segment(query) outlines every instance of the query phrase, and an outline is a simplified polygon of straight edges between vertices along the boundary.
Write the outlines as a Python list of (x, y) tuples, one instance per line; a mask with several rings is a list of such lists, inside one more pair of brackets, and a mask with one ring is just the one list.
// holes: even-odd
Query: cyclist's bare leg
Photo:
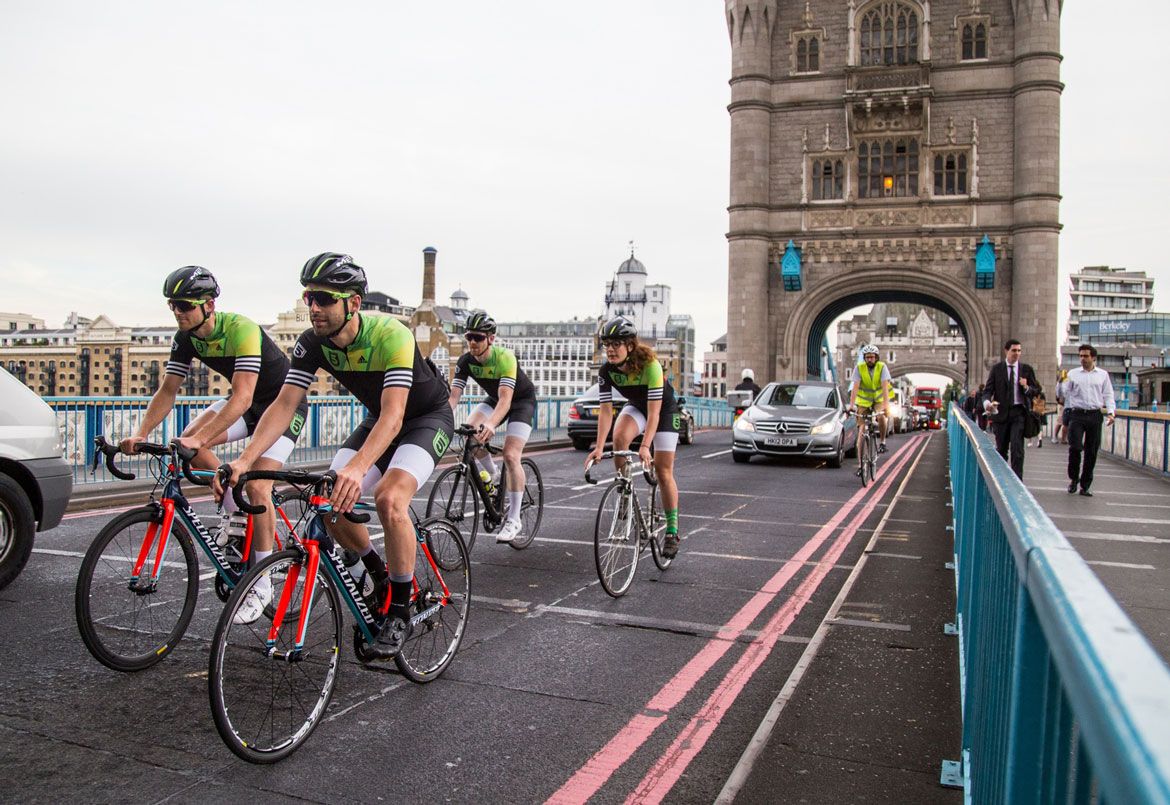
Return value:
[[(622, 417), (618, 415), (613, 431), (613, 451), (621, 451), (628, 450), (632, 441), (640, 434), (637, 422), (630, 416)], [(615, 457), (615, 465), (620, 471), (625, 465), (626, 459), (622, 457)]]
[[(493, 465), (491, 457), (489, 453), (483, 446), (479, 446), (472, 454), (477, 464), (489, 467)], [(476, 409), (468, 417), (465, 424), (470, 427), (477, 427), (488, 419), (486, 414)]]
[(678, 492), (677, 485), (673, 476), (673, 467), (676, 453), (663, 451), (654, 453), (654, 465), (661, 497), (661, 504), (664, 511), (678, 508)]
[[(245, 486), (246, 497), (255, 505), (265, 505), (265, 513), (253, 516), (253, 550), (268, 552), (273, 549), (276, 518), (272, 502), (272, 493), (273, 481), (269, 480), (249, 481)], [(282, 463), (270, 458), (259, 458), (251, 469), (265, 471), (273, 471), (281, 469)]]
[(865, 424), (864, 413), (859, 406), (856, 416), (856, 454), (858, 461), (858, 467), (861, 468), (863, 459), (862, 444), (865, 434)]
[(516, 491), (523, 491), (526, 479), (521, 460), (523, 450), (525, 443), (523, 439), (514, 436), (504, 438), (503, 457), (508, 479), (508, 489)]
[(339, 514), (336, 522), (332, 522), (333, 514), (328, 514), (324, 516), (327, 534), (342, 547), (363, 556), (370, 545), (369, 531), (365, 525), (351, 522)]
[(879, 424), (880, 432), (880, 440), (884, 445), (887, 435), (887, 416), (883, 413), (878, 415), (877, 419)]
[(395, 468), (390, 470), (374, 487), (374, 498), (380, 520), (385, 530), (385, 549), (388, 567), (392, 576), (403, 576), (412, 574), (415, 566), (416, 542), (414, 529), (409, 510), (409, 504), (418, 487), (415, 477), (407, 471)]

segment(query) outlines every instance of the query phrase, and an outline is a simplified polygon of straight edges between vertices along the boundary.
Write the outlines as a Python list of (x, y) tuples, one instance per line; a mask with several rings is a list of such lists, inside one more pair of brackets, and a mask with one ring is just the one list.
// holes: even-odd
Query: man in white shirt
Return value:
[[(1091, 345), (1083, 344), (1077, 348), (1081, 367), (1070, 370), (1063, 386), (1065, 405), (1069, 415), (1068, 437), (1069, 443), (1068, 476), (1070, 480), (1067, 493), (1074, 494), (1079, 486), (1080, 495), (1092, 497), (1090, 489), (1097, 455), (1101, 441), (1103, 420), (1112, 427), (1115, 417), (1115, 398), (1109, 374), (1104, 370), (1096, 367), (1097, 349)], [(1103, 418), (1102, 407), (1106, 412)]]

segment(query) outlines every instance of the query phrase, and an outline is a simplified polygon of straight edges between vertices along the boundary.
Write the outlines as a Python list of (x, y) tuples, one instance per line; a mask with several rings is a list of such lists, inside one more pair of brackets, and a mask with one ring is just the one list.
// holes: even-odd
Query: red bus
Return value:
[(921, 406), (931, 411), (941, 411), (942, 407), (942, 398), (939, 388), (920, 387), (916, 389), (913, 399), (913, 405)]

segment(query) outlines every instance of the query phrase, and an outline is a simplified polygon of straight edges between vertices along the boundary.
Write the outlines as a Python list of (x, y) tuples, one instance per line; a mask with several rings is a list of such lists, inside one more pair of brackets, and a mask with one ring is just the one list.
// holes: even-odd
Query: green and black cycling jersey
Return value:
[(458, 360), (452, 386), (461, 390), (465, 389), (468, 378), (472, 378), (483, 390), (488, 398), (488, 402), (494, 407), (498, 402), (500, 388), (513, 388), (513, 404), (528, 399), (535, 401), (536, 393), (534, 385), (520, 366), (514, 352), (502, 346), (492, 345), (485, 361), (481, 363), (468, 352), (463, 354)]
[(177, 331), (173, 339), (165, 374), (186, 378), (190, 372), (192, 358), (197, 358), (210, 368), (231, 380), (236, 372), (250, 372), (259, 375), (249, 410), (260, 413), (277, 397), (289, 367), (288, 358), (257, 323), (239, 314), (216, 311), (214, 315), (214, 328), (207, 338), (200, 338), (183, 331)]
[(404, 419), (412, 419), (442, 409), (449, 410), (447, 386), (434, 364), (422, 357), (411, 331), (395, 318), (361, 313), (358, 334), (354, 341), (344, 349), (336, 347), (330, 339), (318, 336), (310, 329), (301, 334), (293, 350), (291, 364), (284, 382), (305, 389), (312, 385), (317, 369), (323, 369), (333, 376), (363, 404), (374, 418), (380, 415), (382, 393), (385, 388), (398, 387), (409, 389)]
[(669, 382), (665, 380), (661, 364), (655, 360), (648, 363), (639, 373), (627, 374), (617, 365), (607, 362), (600, 367), (598, 379), (600, 403), (612, 403), (612, 391), (616, 388), (629, 404), (644, 415), (648, 415), (648, 401), (661, 401), (660, 422), (665, 423), (670, 422), (670, 415), (677, 413), (674, 390)]

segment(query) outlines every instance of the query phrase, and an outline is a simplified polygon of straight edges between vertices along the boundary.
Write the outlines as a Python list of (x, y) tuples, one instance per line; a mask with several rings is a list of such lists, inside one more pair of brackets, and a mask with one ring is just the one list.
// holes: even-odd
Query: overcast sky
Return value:
[[(726, 327), (729, 48), (721, 0), (595, 0), (586, 4), (452, 0), (442, 3), (250, 3), (42, 2), (7, 0), (0, 26), (0, 95), (5, 113), (0, 132), (0, 310), (31, 312), (57, 327), (69, 311), (108, 314), (121, 325), (168, 322), (160, 296), (161, 277), (180, 265), (195, 263), (213, 269), (224, 288), (223, 306), (269, 322), (299, 294), (297, 271), (307, 257), (324, 250), (346, 251), (369, 270), (373, 287), (416, 305), (421, 292), (421, 250), (436, 246), (440, 299), (460, 285), (499, 320), (552, 319), (600, 313), (603, 285), (626, 255), (631, 238), (653, 281), (672, 285), (675, 311), (695, 316), (699, 353)], [(1169, 309), (1170, 268), (1154, 249), (1164, 246), (1168, 165), (1161, 146), (1165, 117), (1159, 57), (1170, 14), (1166, 4), (1144, 3), (1142, 25), (1083, 0), (1064, 4), (1061, 272), (1089, 264), (1122, 265), (1156, 275), (1157, 308)]]

